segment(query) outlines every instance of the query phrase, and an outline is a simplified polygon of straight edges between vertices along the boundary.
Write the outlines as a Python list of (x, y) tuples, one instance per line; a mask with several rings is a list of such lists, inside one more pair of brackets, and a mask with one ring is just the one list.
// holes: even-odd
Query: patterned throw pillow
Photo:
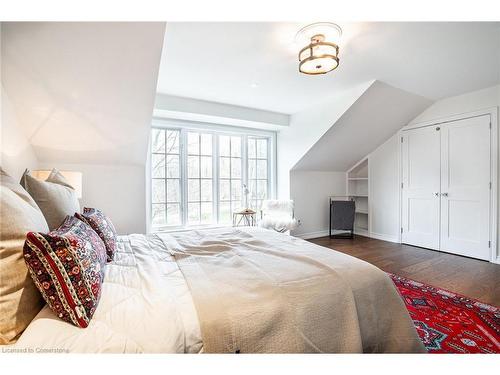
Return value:
[(103, 242), (90, 226), (73, 216), (67, 216), (59, 228), (46, 234), (34, 232), (28, 232), (24, 247), (24, 258), (34, 282), (49, 306), (59, 318), (82, 328), (87, 327), (97, 307), (101, 292), (101, 288), (104, 278), (104, 270), (106, 263), (106, 250)]
[(99, 236), (103, 241), (106, 247), (107, 254), (107, 258), (108, 262), (112, 261), (113, 259), (116, 247), (116, 231), (114, 226), (109, 218), (105, 216), (103, 212), (97, 209), (93, 208), (89, 208), (85, 207), (82, 214), (76, 213), (75, 214), (76, 217), (91, 226), (92, 228)]

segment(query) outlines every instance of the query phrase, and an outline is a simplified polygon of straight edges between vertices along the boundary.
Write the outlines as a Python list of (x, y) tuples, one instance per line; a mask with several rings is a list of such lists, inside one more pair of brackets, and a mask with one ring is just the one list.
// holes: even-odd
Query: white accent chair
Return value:
[(293, 200), (264, 200), (261, 209), (261, 219), (259, 223), (260, 227), (274, 230), (281, 233), (288, 233), (292, 230), (297, 227), (297, 221), (294, 217), (294, 204)]

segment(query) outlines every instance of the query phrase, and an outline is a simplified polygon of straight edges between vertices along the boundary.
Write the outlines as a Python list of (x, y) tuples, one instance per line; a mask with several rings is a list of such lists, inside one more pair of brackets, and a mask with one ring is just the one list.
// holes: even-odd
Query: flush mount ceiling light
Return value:
[(340, 27), (336, 24), (327, 22), (318, 22), (306, 26), (300, 30), (296, 35), (295, 42), (300, 46), (304, 46), (299, 53), (299, 71), (304, 74), (315, 75), (328, 73), (338, 67), (339, 63), (339, 42), (342, 31)]

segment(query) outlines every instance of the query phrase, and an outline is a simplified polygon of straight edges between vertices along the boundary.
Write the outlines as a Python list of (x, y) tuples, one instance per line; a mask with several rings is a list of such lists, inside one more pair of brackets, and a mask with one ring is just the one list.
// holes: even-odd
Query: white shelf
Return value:
[(368, 231), (368, 228), (367, 227), (359, 226), (355, 226), (355, 232), (356, 230), (363, 231)]
[(369, 222), (370, 218), (369, 211), (369, 164), (369, 158), (364, 158), (351, 168), (347, 172), (346, 190), (349, 197), (356, 202), (355, 204), (356, 208), (354, 226), (354, 233), (362, 235), (369, 236)]
[(362, 210), (358, 210), (354, 212), (357, 214), (363, 214), (368, 215), (368, 211)]

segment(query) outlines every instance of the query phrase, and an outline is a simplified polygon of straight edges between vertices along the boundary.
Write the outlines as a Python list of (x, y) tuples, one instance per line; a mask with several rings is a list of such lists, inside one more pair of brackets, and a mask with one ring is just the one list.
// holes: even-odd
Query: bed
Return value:
[(286, 235), (258, 228), (217, 228), (145, 235), (135, 234), (119, 237), (115, 260), (107, 265), (101, 299), (90, 325), (84, 329), (73, 326), (57, 318), (46, 305), (12, 347), (21, 350), (69, 352), (158, 353), (191, 353), (214, 352), (234, 353), (361, 352), (424, 352), (406, 309), (389, 277), (379, 269), (359, 259)]

